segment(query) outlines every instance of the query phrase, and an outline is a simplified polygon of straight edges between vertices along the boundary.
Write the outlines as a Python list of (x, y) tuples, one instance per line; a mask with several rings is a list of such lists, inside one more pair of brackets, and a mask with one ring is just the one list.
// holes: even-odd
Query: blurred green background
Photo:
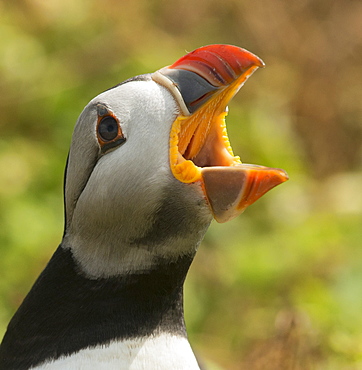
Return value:
[(226, 43), (241, 46), (255, 53), (265, 61), (267, 68), (256, 72), (231, 103), (227, 120), (229, 135), (234, 151), (245, 162), (281, 167), (288, 171), (291, 180), (269, 193), (235, 220), (225, 224), (212, 224), (193, 265), (186, 286), (186, 320), (194, 350), (209, 363), (228, 369), (362, 369), (362, 37), (362, 2), (358, 0), (247, 1), (243, 0), (175, 0), (96, 1), (88, 0), (1, 0), (0, 5), (0, 257), (0, 337), (4, 331), (8, 321), (61, 240), (63, 224), (62, 182), (65, 163), (74, 123), (86, 103), (97, 94), (131, 76), (154, 71), (173, 62), (185, 53), (205, 44)]

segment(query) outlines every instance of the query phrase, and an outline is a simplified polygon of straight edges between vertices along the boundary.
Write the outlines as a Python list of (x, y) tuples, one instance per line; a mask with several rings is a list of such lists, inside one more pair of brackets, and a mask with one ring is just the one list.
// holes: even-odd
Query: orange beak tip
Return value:
[(222, 167), (211, 167), (202, 169), (202, 177), (204, 189), (207, 198), (212, 212), (217, 222), (222, 223), (226, 222), (240, 215), (248, 206), (252, 204), (267, 192), (276, 186), (288, 180), (288, 175), (284, 170), (253, 165), (241, 164), (241, 165)]

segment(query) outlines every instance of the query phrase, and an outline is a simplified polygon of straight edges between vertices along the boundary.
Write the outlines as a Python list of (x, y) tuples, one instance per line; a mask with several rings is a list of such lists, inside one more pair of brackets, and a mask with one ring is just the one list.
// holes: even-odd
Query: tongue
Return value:
[(202, 168), (202, 177), (206, 195), (215, 220), (220, 223), (226, 222), (236, 217), (240, 214), (250, 205), (274, 187), (288, 180), (288, 175), (284, 170), (248, 164), (241, 164), (233, 166), (224, 166), (208, 167)]

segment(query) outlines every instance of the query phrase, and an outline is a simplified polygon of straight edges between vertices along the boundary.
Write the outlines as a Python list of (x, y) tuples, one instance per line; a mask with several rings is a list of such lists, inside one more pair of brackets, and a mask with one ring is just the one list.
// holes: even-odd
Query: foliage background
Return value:
[(84, 105), (98, 93), (131, 76), (153, 71), (172, 63), (186, 52), (209, 43), (228, 43), (245, 47), (264, 59), (267, 68), (256, 73), (231, 103), (227, 123), (233, 148), (243, 161), (285, 168), (290, 176), (290, 181), (270, 193), (235, 220), (224, 225), (212, 224), (191, 270), (186, 287), (186, 319), (194, 349), (209, 363), (230, 369), (362, 369), (362, 87), (362, 2), (358, 0), (249, 1), (245, 0), (174, 0), (99, 1), (93, 0), (1, 0), (0, 5), (0, 239), (0, 333), (4, 332), (7, 323), (60, 241), (62, 233), (62, 177), (73, 126)]

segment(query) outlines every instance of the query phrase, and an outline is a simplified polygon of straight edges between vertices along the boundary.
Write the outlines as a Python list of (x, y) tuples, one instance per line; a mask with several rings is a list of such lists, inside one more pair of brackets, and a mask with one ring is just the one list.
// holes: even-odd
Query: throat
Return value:
[[(125, 340), (150, 336), (161, 333), (166, 333), (186, 338), (183, 314), (183, 284), (193, 256), (184, 256), (171, 263), (162, 260), (150, 270), (140, 273), (100, 279), (89, 279), (81, 273), (69, 249), (59, 247), (22, 304), (10, 323), (2, 345), (2, 352), (7, 354), (9, 362), (9, 367), (22, 368), (22, 364), (34, 366), (44, 361), (72, 354), (86, 348), (110, 343), (115, 340)], [(15, 348), (22, 348), (21, 355)]]

